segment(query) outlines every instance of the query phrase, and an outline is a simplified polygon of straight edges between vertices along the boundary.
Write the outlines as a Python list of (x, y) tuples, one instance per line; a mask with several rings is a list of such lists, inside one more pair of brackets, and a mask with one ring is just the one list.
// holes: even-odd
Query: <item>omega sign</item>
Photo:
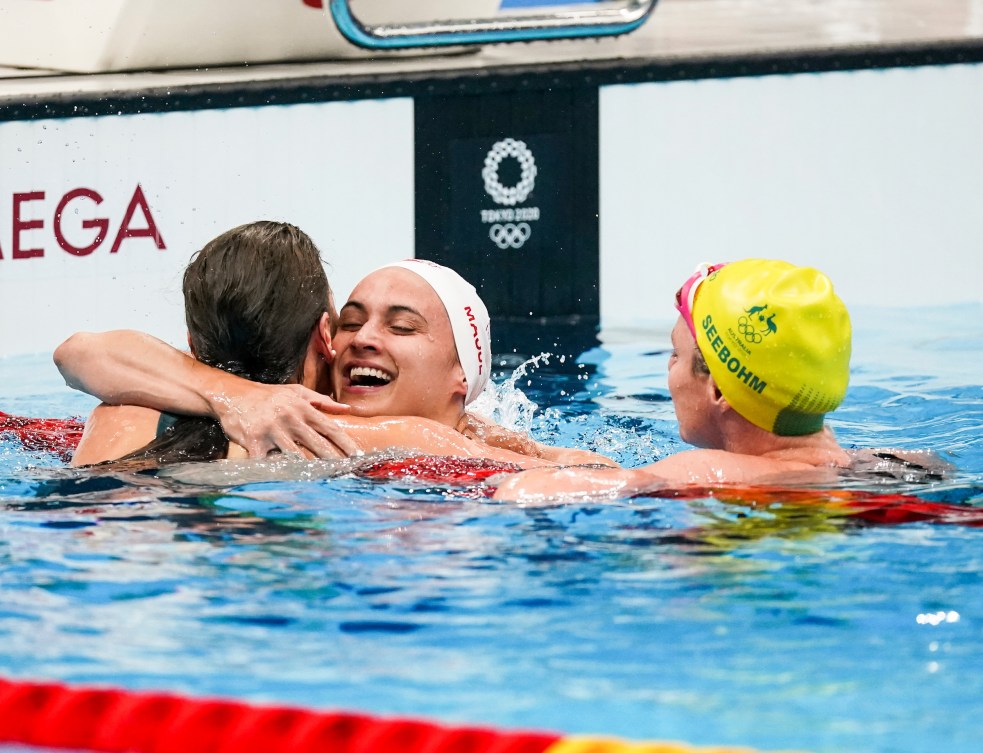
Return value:
[[(141, 186), (137, 184), (122, 214), (97, 211), (104, 200), (100, 193), (90, 188), (81, 187), (69, 190), (55, 200), (41, 189), (12, 194), (9, 234), (10, 246), (4, 247), (4, 238), (0, 236), (0, 260), (10, 259), (14, 260), (44, 257), (51, 247), (49, 235), (46, 244), (43, 239), (49, 229), (57, 246), (65, 253), (79, 257), (89, 256), (105, 242), (111, 240), (110, 253), (117, 253), (125, 241), (136, 238), (151, 238), (159, 251), (166, 247)], [(74, 219), (75, 215), (87, 218), (80, 220)]]
[[(539, 207), (515, 207), (527, 199), (534, 189), (538, 172), (534, 155), (524, 141), (508, 138), (495, 143), (486, 155), (482, 172), (485, 191), (501, 208), (480, 210), (482, 223), (490, 225), (488, 236), (501, 250), (521, 248), (532, 235), (532, 223), (540, 219)], [(507, 159), (515, 159), (521, 171), (518, 182), (513, 186), (504, 185), (499, 175), (502, 162)]]

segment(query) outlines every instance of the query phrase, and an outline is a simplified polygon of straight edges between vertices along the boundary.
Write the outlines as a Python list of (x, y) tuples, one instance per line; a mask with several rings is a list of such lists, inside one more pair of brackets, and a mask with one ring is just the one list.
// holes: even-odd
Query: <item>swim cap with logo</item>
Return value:
[(784, 437), (808, 434), (822, 430), (825, 414), (839, 406), (846, 394), (851, 350), (851, 326), (848, 311), (833, 289), (830, 279), (817, 270), (774, 260), (750, 259), (721, 266), (700, 282), (692, 301), (692, 324), (698, 346), (721, 393), (740, 415), (762, 428)]
[(424, 279), (435, 292), (442, 303), (449, 317), (458, 357), (465, 375), (467, 386), (466, 404), (470, 404), (484, 389), (490, 377), (491, 347), (490, 342), (490, 318), (486, 307), (475, 288), (454, 270), (426, 260), (411, 259), (383, 266), (383, 268), (397, 267), (409, 270)]

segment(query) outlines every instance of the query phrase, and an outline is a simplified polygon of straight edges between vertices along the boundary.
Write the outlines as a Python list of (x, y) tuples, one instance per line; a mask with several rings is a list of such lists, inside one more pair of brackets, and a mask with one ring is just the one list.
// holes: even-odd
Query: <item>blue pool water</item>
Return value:
[[(120, 685), (502, 726), (775, 749), (975, 753), (983, 734), (983, 529), (923, 522), (894, 526), (857, 523), (816, 505), (734, 503), (712, 498), (689, 500), (641, 499), (528, 508), (467, 498), (451, 489), (350, 477), (245, 481), (232, 485), (221, 477), (129, 478), (70, 471), (57, 459), (29, 454), (10, 441), (0, 440), (0, 676)], [(858, 313), (852, 388), (833, 424), (844, 444), (933, 449), (959, 468), (948, 480), (913, 489), (922, 497), (968, 507), (983, 507), (983, 306)], [(680, 448), (665, 385), (667, 327), (657, 333), (604, 332), (601, 344), (578, 359), (549, 359), (515, 380), (536, 411), (506, 387), (501, 405), (542, 439), (587, 445), (632, 466)], [(88, 411), (91, 401), (62, 387), (46, 356), (0, 360), (0, 409), (19, 414), (67, 416)], [(514, 355), (499, 382), (523, 359)]]

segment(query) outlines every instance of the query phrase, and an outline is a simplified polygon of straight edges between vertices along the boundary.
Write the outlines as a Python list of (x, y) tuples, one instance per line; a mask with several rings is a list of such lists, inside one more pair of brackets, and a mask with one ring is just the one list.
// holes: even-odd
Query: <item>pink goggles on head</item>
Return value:
[(692, 310), (696, 292), (701, 283), (711, 275), (726, 265), (726, 263), (713, 264), (715, 265), (702, 264), (698, 266), (696, 270), (683, 284), (675, 294), (675, 307), (683, 318), (695, 339), (696, 331)]

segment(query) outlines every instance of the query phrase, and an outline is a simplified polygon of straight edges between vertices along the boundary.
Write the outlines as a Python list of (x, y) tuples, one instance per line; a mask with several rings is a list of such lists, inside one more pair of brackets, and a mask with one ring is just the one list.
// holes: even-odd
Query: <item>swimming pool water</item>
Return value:
[[(819, 751), (976, 751), (983, 736), (983, 552), (980, 528), (924, 522), (894, 526), (861, 524), (820, 505), (780, 503), (763, 506), (717, 499), (641, 499), (525, 508), (475, 499), (430, 485), (340, 477), (246, 482), (231, 486), (77, 472), (0, 439), (0, 675), (194, 693), (533, 729)], [(949, 480), (916, 489), (920, 496), (970, 507), (983, 507), (983, 316), (983, 306), (858, 313), (851, 392), (832, 422), (844, 444), (933, 449), (960, 469)], [(542, 438), (589, 445), (631, 466), (680, 448), (665, 385), (667, 326), (657, 332), (609, 331), (581, 359), (549, 359), (516, 378), (516, 384), (538, 408), (531, 420), (520, 396), (506, 388), (501, 403)], [(63, 388), (47, 356), (0, 360), (1, 409), (30, 416), (86, 413), (92, 402)]]

